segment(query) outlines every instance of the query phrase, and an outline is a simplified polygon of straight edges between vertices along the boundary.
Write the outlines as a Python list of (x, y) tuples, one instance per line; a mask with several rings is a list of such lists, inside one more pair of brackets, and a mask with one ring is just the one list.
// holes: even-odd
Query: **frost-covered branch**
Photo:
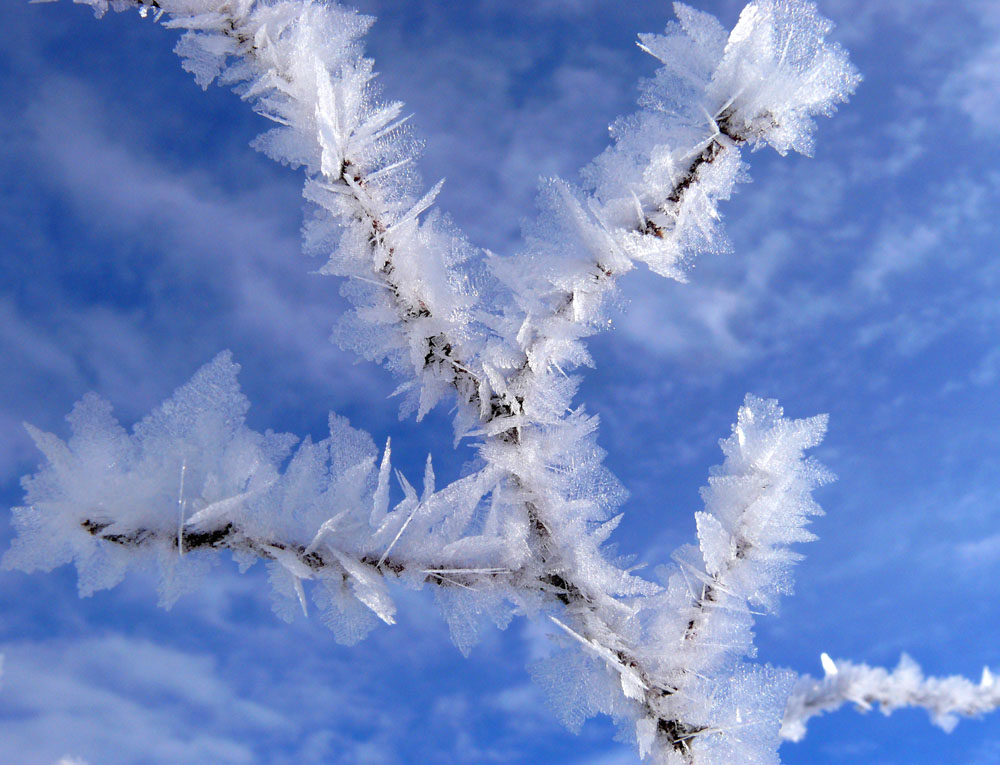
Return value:
[[(552, 179), (542, 190), (539, 219), (527, 232), (527, 247), (513, 258), (492, 258), (474, 277), (471, 245), (431, 209), (438, 187), (424, 191), (414, 170), (417, 148), (398, 103), (382, 103), (359, 42), (372, 20), (330, 3), (284, 0), (84, 0), (99, 12), (137, 8), (185, 31), (177, 50), (200, 84), (228, 83), (276, 126), (256, 146), (274, 159), (306, 170), (305, 196), (314, 206), (306, 231), (306, 248), (328, 259), (323, 271), (350, 279), (344, 288), (356, 307), (337, 332), (345, 345), (399, 373), (419, 418), (446, 395), (456, 398), (455, 436), (477, 438), (481, 467), (437, 492), (430, 469), (421, 496), (400, 476), (405, 499), (390, 512), (388, 448), (377, 471), (370, 438), (332, 419), (330, 440), (303, 444), (282, 471), (290, 439), (246, 430), (230, 361), (217, 360), (129, 437), (114, 425), (105, 405), (86, 400), (73, 415), (76, 434), (67, 447), (50, 435), (35, 434), (51, 465), (29, 483), (29, 507), (18, 510), (19, 539), (7, 564), (30, 569), (75, 560), (84, 592), (113, 584), (136, 559), (157, 559), (165, 572), (166, 601), (175, 595), (182, 562), (227, 547), (243, 562), (267, 558), (278, 590), (304, 605), (303, 579), (319, 579), (325, 600), (344, 613), (360, 603), (387, 622), (393, 616), (385, 579), (438, 584), (455, 641), (467, 650), (482, 614), (504, 623), (513, 611), (549, 614), (575, 649), (535, 675), (582, 684), (567, 721), (603, 710), (623, 721), (643, 752), (664, 761), (694, 762), (754, 741), (763, 758), (774, 749), (783, 700), (781, 673), (751, 670), (739, 663), (752, 652), (749, 603), (767, 605), (782, 586), (806, 514), (815, 511), (808, 493), (823, 476), (801, 453), (819, 439), (822, 422), (785, 420), (774, 403), (748, 398), (698, 522), (701, 554), (684, 551), (665, 591), (611, 562), (601, 547), (616, 526), (625, 492), (603, 466), (594, 419), (573, 403), (579, 381), (567, 373), (590, 361), (583, 340), (608, 322), (607, 304), (618, 277), (642, 262), (674, 279), (698, 252), (725, 247), (717, 208), (744, 174), (740, 146), (808, 151), (815, 115), (829, 113), (858, 83), (842, 49), (824, 39), (830, 25), (801, 0), (759, 0), (748, 5), (731, 35), (710, 17), (681, 5), (665, 36), (643, 36), (642, 45), (665, 65), (644, 87), (640, 112), (616, 124), (614, 145), (585, 170), (583, 189)], [(719, 686), (732, 670), (740, 680), (723, 694)], [(551, 674), (561, 660), (575, 671)]]
[(949, 733), (957, 724), (960, 717), (977, 717), (1000, 708), (1000, 687), (990, 669), (984, 667), (980, 682), (976, 683), (960, 676), (942, 677), (925, 677), (917, 663), (904, 653), (894, 671), (841, 660), (835, 662), (823, 653), (824, 678), (818, 679), (805, 675), (798, 679), (789, 697), (781, 732), (783, 738), (797, 742), (805, 736), (807, 723), (810, 718), (835, 710), (849, 702), (862, 711), (869, 711), (876, 703), (886, 716), (898, 708), (915, 707), (926, 709), (934, 724)]
[(305, 249), (327, 260), (321, 272), (349, 279), (344, 291), (356, 307), (336, 331), (341, 342), (368, 359), (380, 361), (409, 382), (409, 403), (421, 416), (448, 392), (457, 392), (460, 401), (478, 403), (479, 381), (470, 365), (483, 332), (474, 319), (478, 296), (459, 266), (476, 253), (461, 234), (431, 209), (441, 184), (425, 190), (415, 169), (421, 146), (411, 135), (401, 102), (382, 101), (371, 59), (364, 57), (360, 40), (375, 20), (333, 3), (295, 0), (83, 0), (99, 13), (134, 8), (156, 13), (166, 27), (185, 30), (176, 50), (203, 88), (214, 82), (231, 86), (255, 111), (278, 125), (257, 138), (255, 147), (276, 161), (305, 170), (304, 196), (313, 206), (305, 231)]
[[(371, 438), (335, 415), (330, 416), (330, 437), (317, 442), (305, 439), (288, 458), (296, 439), (286, 434), (257, 433), (244, 424), (249, 404), (236, 383), (237, 366), (223, 353), (127, 434), (111, 416), (110, 405), (93, 395), (82, 399), (70, 416), (73, 435), (66, 443), (53, 435), (30, 429), (48, 464), (25, 482), (28, 505), (13, 510), (18, 537), (4, 559), (4, 566), (29, 571), (75, 563), (82, 595), (117, 585), (131, 566), (159, 567), (161, 600), (166, 606), (195, 584), (215, 558), (211, 553), (228, 549), (243, 568), (261, 559), (268, 562), (278, 613), (289, 618), (297, 608), (307, 609), (302, 581), (316, 582), (311, 595), (340, 640), (355, 643), (375, 624), (375, 617), (392, 624), (395, 607), (386, 580), (418, 587), (428, 582), (458, 589), (499, 590), (511, 597), (524, 590), (540, 601), (542, 584), (528, 581), (516, 555), (515, 532), (483, 504), (498, 487), (481, 471), (437, 491), (429, 460), (420, 494), (398, 473), (404, 497), (390, 509), (389, 486), (391, 471), (388, 445), (380, 460)], [(446, 615), (459, 630), (460, 613)], [(527, 608), (528, 595), (517, 597)]]
[(730, 197), (737, 183), (747, 178), (740, 148), (770, 145), (781, 153), (811, 151), (815, 115), (828, 114), (852, 93), (859, 80), (843, 49), (825, 39), (832, 26), (810, 3), (793, 0), (762, 0), (748, 4), (733, 31), (728, 34), (714, 17), (675, 2), (677, 18), (662, 35), (641, 35), (641, 47), (662, 62), (654, 77), (643, 83), (639, 111), (613, 125), (614, 144), (583, 171), (584, 185), (580, 190), (556, 178), (542, 188), (539, 220), (527, 231), (528, 248), (510, 262), (498, 261), (496, 266), (519, 302), (507, 316), (512, 325), (500, 334), (516, 337), (527, 362), (515, 373), (516, 383), (530, 390), (521, 369), (526, 366), (537, 375), (550, 369), (563, 370), (591, 362), (581, 339), (608, 324), (607, 303), (618, 277), (643, 262), (659, 275), (684, 280), (683, 266), (700, 253), (728, 247), (720, 222), (719, 203)]
[(656, 762), (705, 763), (744, 761), (749, 752), (765, 761), (777, 755), (773, 745), (784, 706), (785, 692), (792, 679), (788, 673), (745, 663), (752, 654), (753, 607), (774, 608), (778, 595), (789, 590), (791, 565), (800, 557), (788, 549), (790, 544), (813, 539), (804, 527), (810, 516), (820, 511), (810, 495), (813, 488), (829, 479), (829, 473), (803, 453), (818, 443), (825, 430), (825, 418), (786, 420), (776, 402), (747, 397), (731, 436), (721, 443), (727, 461), (714, 470), (704, 493), (705, 511), (696, 513), (699, 547), (685, 546), (674, 555), (677, 565), (662, 596), (648, 601), (638, 616), (645, 626), (634, 650), (646, 682), (635, 728), (641, 755), (652, 753)]

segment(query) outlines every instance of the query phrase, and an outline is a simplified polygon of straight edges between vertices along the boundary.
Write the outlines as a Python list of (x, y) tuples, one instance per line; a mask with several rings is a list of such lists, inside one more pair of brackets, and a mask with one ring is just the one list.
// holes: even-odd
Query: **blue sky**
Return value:
[[(617, 538), (620, 549), (656, 566), (693, 535), (698, 493), (745, 392), (779, 398), (793, 417), (829, 412), (831, 432), (817, 454), (840, 478), (817, 496), (825, 510), (781, 614), (757, 625), (762, 660), (819, 673), (818, 653), (893, 666), (905, 650), (931, 673), (978, 674), (984, 664), (999, 667), (1000, 481), (1000, 263), (996, 262), (1000, 182), (1000, 5), (993, 0), (822, 0), (865, 80), (852, 102), (820, 127), (815, 158), (751, 156), (753, 179), (724, 210), (734, 251), (698, 259), (683, 286), (639, 273), (625, 280), (622, 313), (593, 346), (598, 369), (589, 373), (580, 398), (603, 418), (600, 440), (631, 495)], [(0, 151), (0, 496), (5, 507), (20, 502), (19, 479), (39, 461), (20, 421), (66, 435), (65, 413), (89, 389), (111, 400), (123, 422), (133, 423), (223, 348), (232, 348), (251, 402), (250, 426), (321, 435), (331, 408), (392, 445), (404, 472), (416, 477), (429, 449), (445, 475), (456, 475), (468, 452), (451, 453), (447, 411), (435, 412), (422, 425), (398, 421), (391, 377), (327, 342), (342, 307), (336, 284), (299, 252), (300, 178), (247, 148), (263, 124), (227, 91), (198, 89), (171, 52), (175, 35), (129, 13), (96, 20), (70, 3), (36, 6), (14, 0), (0, 4), (0, 71), (4, 132)], [(80, 601), (70, 570), (41, 575), (0, 572), (0, 649), (6, 657), (0, 697), (0, 762), (53, 763), (65, 755), (104, 762), (561, 763), (616, 765), (635, 760), (604, 719), (589, 722), (578, 737), (559, 727), (523, 667), (546, 644), (546, 630), (518, 620), (461, 658), (427, 594), (402, 593), (400, 621), (353, 648), (340, 647), (317, 620), (285, 624), (271, 615), (262, 570), (241, 576), (226, 562), (207, 586), (166, 613), (156, 608), (152, 580), (136, 577), (114, 590)], [(654, 66), (633, 44), (637, 32), (661, 30), (672, 15), (666, 2), (591, 0), (417, 2), (365, 0), (359, 7), (380, 17), (369, 43), (388, 95), (406, 100), (426, 144), (424, 178), (448, 178), (439, 202), (476, 243), (502, 253), (514, 251), (540, 175), (573, 174), (606, 144), (608, 122), (631, 109), (637, 80)], [(780, 750), (786, 763), (992, 763), (1000, 761), (1000, 716), (961, 724), (951, 736), (931, 727), (922, 712), (859, 715), (849, 710), (813, 722), (807, 740)], [(693, 4), (734, 24), (740, 3), (704, 0)]]

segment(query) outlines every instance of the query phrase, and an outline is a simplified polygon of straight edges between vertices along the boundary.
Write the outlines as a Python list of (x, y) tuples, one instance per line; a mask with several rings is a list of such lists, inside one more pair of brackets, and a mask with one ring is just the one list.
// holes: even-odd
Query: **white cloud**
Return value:
[(0, 720), (0, 760), (7, 762), (53, 762), (68, 754), (98, 762), (181, 762), (210, 761), (232, 763), (253, 762), (253, 750), (241, 740), (247, 732), (279, 728), (289, 724), (280, 714), (258, 704), (241, 700), (218, 675), (214, 657), (170, 649), (142, 640), (113, 635), (78, 640), (7, 644), (5, 650), (8, 661), (2, 700), (6, 713)]
[(959, 544), (956, 549), (958, 557), (965, 565), (976, 568), (992, 567), (1000, 561), (1000, 534), (994, 534), (983, 538)]
[(958, 71), (950, 79), (945, 87), (945, 95), (955, 101), (970, 119), (973, 126), (982, 134), (988, 136), (996, 133), (1000, 128), (1000, 41), (979, 51)]
[(942, 232), (939, 228), (917, 223), (912, 229), (903, 224), (900, 228), (883, 230), (872, 248), (866, 263), (856, 273), (856, 278), (860, 285), (873, 292), (881, 290), (887, 277), (917, 268), (924, 264), (929, 257), (940, 250), (942, 239)]
[[(943, 85), (941, 95), (945, 104), (955, 104), (966, 114), (978, 135), (987, 138), (1000, 131), (1000, 14), (995, 3), (981, 0), (973, 4), (977, 27), (970, 53), (960, 61)], [(981, 37), (982, 41), (975, 41), (975, 37)]]
[[(294, 351), (297, 361), (315, 376), (330, 379), (331, 366), (345, 361), (327, 342), (329, 330), (343, 306), (334, 280), (307, 276), (306, 272), (320, 265), (301, 256), (297, 231), (273, 210), (296, 210), (302, 202), (288, 192), (295, 186), (285, 185), (263, 192), (258, 187), (227, 193), (201, 172), (173, 170), (142, 147), (128, 144), (119, 139), (111, 125), (129, 116), (119, 114), (119, 108), (78, 81), (57, 79), (47, 82), (28, 113), (28, 123), (35, 133), (35, 151), (50, 186), (65, 194), (86, 225), (124, 241), (120, 252), (108, 252), (109, 262), (122, 272), (149, 270), (149, 265), (132, 262), (150, 252), (159, 259), (144, 290), (166, 322), (191, 305), (191, 299), (209, 291), (208, 315), (219, 312), (237, 333), (251, 333), (272, 346)], [(262, 161), (247, 149), (245, 161), (250, 164)]]

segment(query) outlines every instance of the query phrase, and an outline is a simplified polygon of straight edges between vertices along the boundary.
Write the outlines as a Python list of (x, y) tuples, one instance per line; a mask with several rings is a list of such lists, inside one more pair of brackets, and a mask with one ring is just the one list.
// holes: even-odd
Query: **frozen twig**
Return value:
[(798, 679), (789, 697), (781, 730), (782, 738), (797, 742), (805, 736), (807, 723), (813, 717), (836, 710), (846, 704), (852, 704), (861, 711), (868, 711), (878, 704), (881, 711), (887, 715), (898, 708), (915, 707), (926, 710), (934, 724), (949, 732), (956, 726), (960, 717), (978, 717), (1000, 708), (1000, 685), (988, 667), (984, 667), (980, 681), (976, 683), (960, 676), (940, 677), (925, 677), (917, 663), (904, 653), (894, 671), (841, 660), (835, 662), (823, 653), (824, 678), (818, 679), (805, 675)]

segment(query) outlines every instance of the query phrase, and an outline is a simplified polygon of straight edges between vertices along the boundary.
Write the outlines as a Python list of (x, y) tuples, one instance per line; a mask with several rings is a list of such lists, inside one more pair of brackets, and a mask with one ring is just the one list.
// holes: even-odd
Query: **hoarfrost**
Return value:
[[(277, 615), (290, 620), (313, 603), (340, 643), (357, 643), (378, 623), (394, 623), (393, 586), (433, 586), (456, 645), (467, 654), (489, 622), (504, 627), (517, 612), (555, 623), (556, 653), (531, 668), (565, 723), (575, 730), (592, 714), (610, 714), (643, 756), (663, 763), (776, 762), (779, 724), (798, 736), (806, 718), (874, 679), (895, 684), (884, 705), (907, 702), (900, 689), (926, 684), (909, 664), (884, 677), (843, 664), (822, 682), (800, 681), (786, 714), (791, 674), (753, 664), (752, 606), (772, 611), (791, 586), (792, 544), (812, 540), (805, 523), (819, 511), (810, 493), (831, 476), (805, 453), (822, 439), (826, 418), (787, 419), (776, 402), (747, 396), (696, 514), (698, 545), (679, 548), (661, 584), (644, 580), (612, 558), (605, 544), (619, 520), (626, 491), (605, 467), (596, 439), (597, 419), (575, 402), (579, 368), (593, 363), (585, 341), (610, 323), (619, 278), (642, 262), (659, 275), (683, 281), (687, 264), (700, 253), (727, 249), (719, 207), (747, 177), (742, 150), (769, 145), (780, 153), (811, 151), (815, 116), (828, 114), (852, 93), (859, 79), (841, 47), (826, 40), (832, 26), (805, 0), (754, 0), (728, 35), (714, 18), (679, 3), (664, 35), (641, 35), (639, 44), (663, 65), (643, 86), (637, 112), (612, 126), (613, 144), (584, 170), (580, 186), (555, 178), (542, 182), (537, 219), (525, 227), (525, 245), (515, 256), (485, 258), (433, 206), (442, 184), (425, 189), (414, 169), (420, 151), (400, 102), (383, 101), (360, 41), (374, 20), (331, 2), (300, 0), (83, 0), (98, 13), (136, 7), (184, 33), (176, 50), (199, 84), (227, 84), (275, 126), (255, 140), (257, 150), (305, 173), (305, 250), (324, 259), (323, 273), (346, 279), (341, 289), (354, 307), (334, 331), (341, 343), (401, 376), (402, 411), (421, 417), (443, 400), (455, 403), (454, 438), (471, 440), (478, 458), (462, 477), (439, 489), (429, 457), (421, 492), (397, 472), (402, 499), (393, 504), (391, 444), (379, 454), (371, 437), (331, 414), (328, 437), (316, 442), (250, 430), (232, 359), (222, 353), (128, 435), (97, 396), (87, 396), (73, 409), (69, 441), (29, 428), (47, 463), (25, 483), (27, 505), (13, 510), (17, 537), (3, 565), (28, 571), (75, 563), (82, 595), (117, 584), (132, 565), (157, 566), (165, 604), (196, 583), (223, 549), (243, 567), (266, 560)], [(991, 678), (978, 695), (953, 682), (946, 689), (978, 710), (997, 704)], [(943, 702), (931, 710), (947, 726), (956, 707)]]

